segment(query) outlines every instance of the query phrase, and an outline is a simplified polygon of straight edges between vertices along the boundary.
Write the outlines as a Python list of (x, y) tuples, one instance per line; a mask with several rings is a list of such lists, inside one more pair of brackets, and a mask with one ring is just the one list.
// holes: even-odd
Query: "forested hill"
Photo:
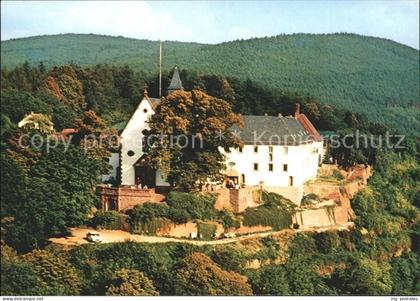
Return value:
[[(350, 34), (334, 34), (324, 35), (294, 34), (229, 42), (213, 45), (177, 42), (163, 42), (163, 67), (167, 72), (177, 63), (181, 68), (206, 74), (217, 74), (242, 80), (249, 79), (272, 89), (283, 91), (291, 91), (309, 95), (322, 102), (337, 105), (342, 108), (364, 113), (372, 120), (386, 123), (403, 131), (407, 129), (416, 130), (419, 126), (417, 118), (419, 111), (419, 51), (415, 49), (387, 40)], [(73, 62), (83, 66), (107, 63), (121, 65), (127, 64), (147, 73), (156, 73), (158, 69), (158, 42), (96, 35), (67, 34), (63, 35), (32, 37), (1, 42), (1, 55), (2, 67), (10, 68), (27, 61), (31, 64), (38, 64), (41, 60), (48, 66)]]

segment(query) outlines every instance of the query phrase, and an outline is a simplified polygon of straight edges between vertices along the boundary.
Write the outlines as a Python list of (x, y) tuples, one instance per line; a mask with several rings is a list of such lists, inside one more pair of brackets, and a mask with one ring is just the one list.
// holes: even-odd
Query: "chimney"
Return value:
[(298, 103), (296, 103), (295, 118), (298, 118), (300, 114), (300, 104)]

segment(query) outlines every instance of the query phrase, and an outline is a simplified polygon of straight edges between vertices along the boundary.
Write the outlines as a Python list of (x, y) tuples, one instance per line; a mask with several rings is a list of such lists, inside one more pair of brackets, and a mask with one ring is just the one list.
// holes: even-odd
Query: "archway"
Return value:
[(147, 186), (147, 188), (155, 188), (156, 184), (156, 173), (155, 169), (150, 166), (146, 160), (144, 155), (134, 164), (135, 174), (135, 181), (137, 185), (139, 180), (142, 187)]

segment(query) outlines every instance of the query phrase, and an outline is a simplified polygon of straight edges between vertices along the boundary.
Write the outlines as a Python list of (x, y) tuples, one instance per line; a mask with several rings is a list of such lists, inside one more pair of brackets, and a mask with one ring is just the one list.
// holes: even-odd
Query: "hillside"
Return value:
[[(373, 121), (383, 122), (402, 131), (415, 133), (419, 127), (418, 115), (419, 103), (419, 52), (409, 47), (387, 40), (348, 34), (313, 35), (305, 34), (296, 34), (246, 40), (241, 40), (213, 45), (177, 42), (165, 42), (163, 69), (169, 71), (176, 63), (183, 69), (198, 71), (204, 74), (218, 74), (243, 80), (250, 79), (271, 88), (283, 91), (292, 91), (309, 95), (322, 102), (336, 105), (343, 108), (364, 113)], [(83, 66), (107, 63), (119, 65), (127, 64), (148, 73), (156, 73), (158, 69), (158, 43), (153, 41), (94, 35), (67, 34), (63, 35), (33, 37), (1, 42), (1, 52), (2, 68), (9, 68), (27, 61), (32, 64), (42, 61), (48, 66), (74, 62)]]

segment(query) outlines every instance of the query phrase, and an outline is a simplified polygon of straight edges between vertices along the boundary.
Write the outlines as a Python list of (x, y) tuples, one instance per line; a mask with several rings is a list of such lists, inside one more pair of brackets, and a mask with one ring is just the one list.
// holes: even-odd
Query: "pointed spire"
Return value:
[(173, 75), (170, 84), (168, 88), (168, 94), (176, 90), (183, 90), (182, 81), (181, 81), (178, 69), (178, 68), (175, 64)]
[(149, 99), (148, 98), (148, 90), (147, 89), (148, 87), (146, 83), (144, 86), (143, 94), (143, 98)]

